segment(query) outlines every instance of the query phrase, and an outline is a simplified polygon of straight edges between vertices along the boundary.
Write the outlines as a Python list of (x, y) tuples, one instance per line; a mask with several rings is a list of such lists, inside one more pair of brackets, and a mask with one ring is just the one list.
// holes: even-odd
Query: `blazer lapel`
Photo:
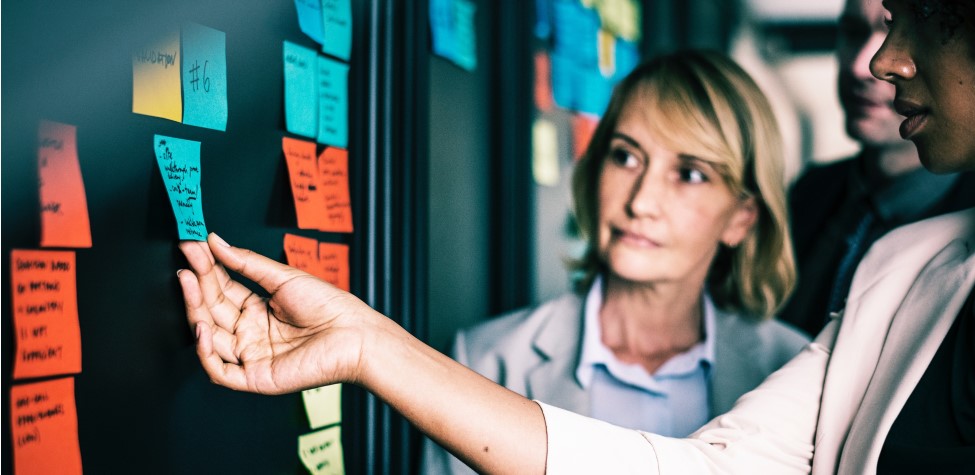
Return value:
[(715, 344), (714, 365), (711, 373), (710, 408), (712, 417), (722, 414), (730, 410), (740, 395), (749, 391), (764, 379), (765, 375), (762, 371), (756, 369), (756, 365), (761, 363), (760, 355), (756, 354), (762, 347), (754, 331), (742, 331), (738, 319), (717, 310), (716, 317)]
[(559, 304), (553, 307), (546, 321), (540, 328), (533, 342), (534, 349), (544, 360), (527, 375), (527, 383), (528, 396), (554, 406), (585, 415), (589, 414), (589, 395), (575, 377), (575, 372), (580, 356), (583, 319), (583, 309), (582, 300), (574, 295), (573, 298), (562, 299)]
[(850, 473), (873, 473), (876, 469), (877, 459), (890, 428), (927, 368), (975, 284), (975, 258), (965, 242), (958, 240), (951, 243), (935, 256), (919, 275), (894, 317), (884, 342), (876, 370), (868, 386), (859, 410), (853, 420), (843, 451), (841, 466)]

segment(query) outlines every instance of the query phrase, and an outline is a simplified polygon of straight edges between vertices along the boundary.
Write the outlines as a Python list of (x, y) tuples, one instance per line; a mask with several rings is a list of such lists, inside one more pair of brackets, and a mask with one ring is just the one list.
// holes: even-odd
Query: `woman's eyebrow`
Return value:
[(703, 166), (713, 169), (716, 169), (716, 163), (712, 161), (693, 155), (689, 154), (685, 154), (678, 154), (679, 159), (686, 164), (691, 164)]
[(618, 139), (622, 140), (626, 142), (630, 145), (634, 147), (642, 150), (642, 149), (638, 141), (631, 137), (623, 133), (618, 131), (614, 131), (610, 139)]

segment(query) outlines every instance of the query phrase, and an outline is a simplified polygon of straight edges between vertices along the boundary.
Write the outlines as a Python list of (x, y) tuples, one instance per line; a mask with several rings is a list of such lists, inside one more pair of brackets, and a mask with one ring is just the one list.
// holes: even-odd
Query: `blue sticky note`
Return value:
[(535, 0), (536, 10), (534, 31), (534, 35), (540, 39), (547, 39), (551, 36), (552, 28), (551, 20), (552, 0)]
[(554, 52), (551, 56), (551, 77), (553, 96), (555, 103), (560, 107), (567, 109), (575, 109), (577, 101), (575, 89), (577, 84), (577, 68), (575, 63), (572, 58), (565, 54)]
[(454, 40), (453, 27), (454, 19), (453, 4), (452, 0), (430, 0), (429, 5), (429, 19), (431, 27), (432, 46), (434, 54), (452, 60), (454, 47)]
[(182, 47), (183, 57), (182, 61), (183, 123), (196, 126), (225, 131), (228, 117), (227, 94), (226, 37), (224, 32), (193, 23), (182, 26)]
[(579, 85), (577, 91), (583, 91), (577, 95), (577, 105), (576, 110), (600, 117), (603, 115), (611, 97), (612, 87), (612, 83), (603, 76), (598, 69), (584, 69), (579, 76)]
[(315, 139), (318, 129), (318, 113), (317, 72), (318, 67), (316, 51), (284, 40), (283, 45), (284, 66), (285, 110), (286, 129), (292, 133)]
[(616, 46), (616, 68), (614, 78), (614, 85), (621, 80), (633, 70), (640, 63), (640, 55), (638, 46), (635, 42), (631, 42), (620, 39), (617, 39)]
[(322, 43), (322, 52), (347, 61), (350, 57), (352, 36), (352, 17), (350, 0), (321, 0), (322, 17), (324, 36)]
[(476, 6), (471, 0), (454, 0), (455, 34), (454, 63), (469, 71), (475, 70), (477, 65), (476, 30), (475, 20)]
[(301, 31), (313, 39), (317, 43), (322, 44), (324, 36), (323, 30), (321, 0), (295, 0), (296, 11)]
[(437, 55), (447, 59), (465, 69), (471, 71), (477, 67), (476, 28), (475, 21), (476, 5), (468, 0), (431, 0), (429, 7), (433, 52)]
[(317, 73), (319, 117), (317, 142), (342, 148), (347, 148), (348, 140), (348, 75), (349, 67), (341, 62), (322, 56), (318, 56), (318, 69)]
[(207, 232), (203, 217), (200, 184), (200, 142), (158, 135), (154, 135), (154, 147), (158, 165), (175, 215), (180, 240), (206, 240)]

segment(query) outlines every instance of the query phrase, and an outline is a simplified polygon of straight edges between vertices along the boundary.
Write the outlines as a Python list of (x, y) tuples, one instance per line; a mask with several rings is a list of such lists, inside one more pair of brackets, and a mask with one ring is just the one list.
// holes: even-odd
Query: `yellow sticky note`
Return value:
[(554, 186), (558, 184), (559, 178), (557, 131), (555, 125), (551, 122), (543, 119), (535, 120), (532, 131), (533, 155), (532, 162), (534, 179), (539, 185), (548, 186)]
[(344, 475), (344, 464), (340, 425), (298, 437), (299, 455), (303, 463), (312, 474), (319, 475)]
[(334, 384), (332, 385), (306, 390), (302, 392), (302, 396), (311, 429), (315, 429), (341, 422), (341, 384)]
[(179, 122), (182, 122), (182, 104), (180, 70), (180, 31), (174, 30), (153, 45), (144, 47), (136, 51), (133, 56), (133, 98), (132, 109), (134, 113), (164, 118)]

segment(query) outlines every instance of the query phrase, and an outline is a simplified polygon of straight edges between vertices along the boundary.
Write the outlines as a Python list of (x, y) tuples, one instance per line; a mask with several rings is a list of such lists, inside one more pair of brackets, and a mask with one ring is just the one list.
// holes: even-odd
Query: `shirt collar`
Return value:
[(615, 377), (624, 382), (649, 389), (654, 385), (654, 379), (675, 375), (683, 375), (697, 370), (702, 364), (713, 367), (715, 342), (716, 310), (710, 297), (705, 291), (702, 297), (703, 305), (704, 339), (686, 351), (671, 358), (653, 375), (648, 374), (640, 365), (621, 363), (602, 342), (599, 321), (599, 314), (603, 301), (603, 287), (602, 276), (597, 276), (587, 293), (584, 304), (583, 333), (579, 364), (576, 370), (576, 378), (583, 387), (588, 388), (592, 381), (595, 368), (602, 365)]
[(864, 195), (880, 218), (887, 223), (901, 223), (915, 220), (947, 195), (958, 178), (957, 174), (938, 175), (921, 168), (890, 178), (883, 178), (881, 173), (873, 168), (878, 166), (871, 158), (870, 152), (865, 151), (861, 156), (853, 174), (854, 178), (852, 182), (856, 194)]

